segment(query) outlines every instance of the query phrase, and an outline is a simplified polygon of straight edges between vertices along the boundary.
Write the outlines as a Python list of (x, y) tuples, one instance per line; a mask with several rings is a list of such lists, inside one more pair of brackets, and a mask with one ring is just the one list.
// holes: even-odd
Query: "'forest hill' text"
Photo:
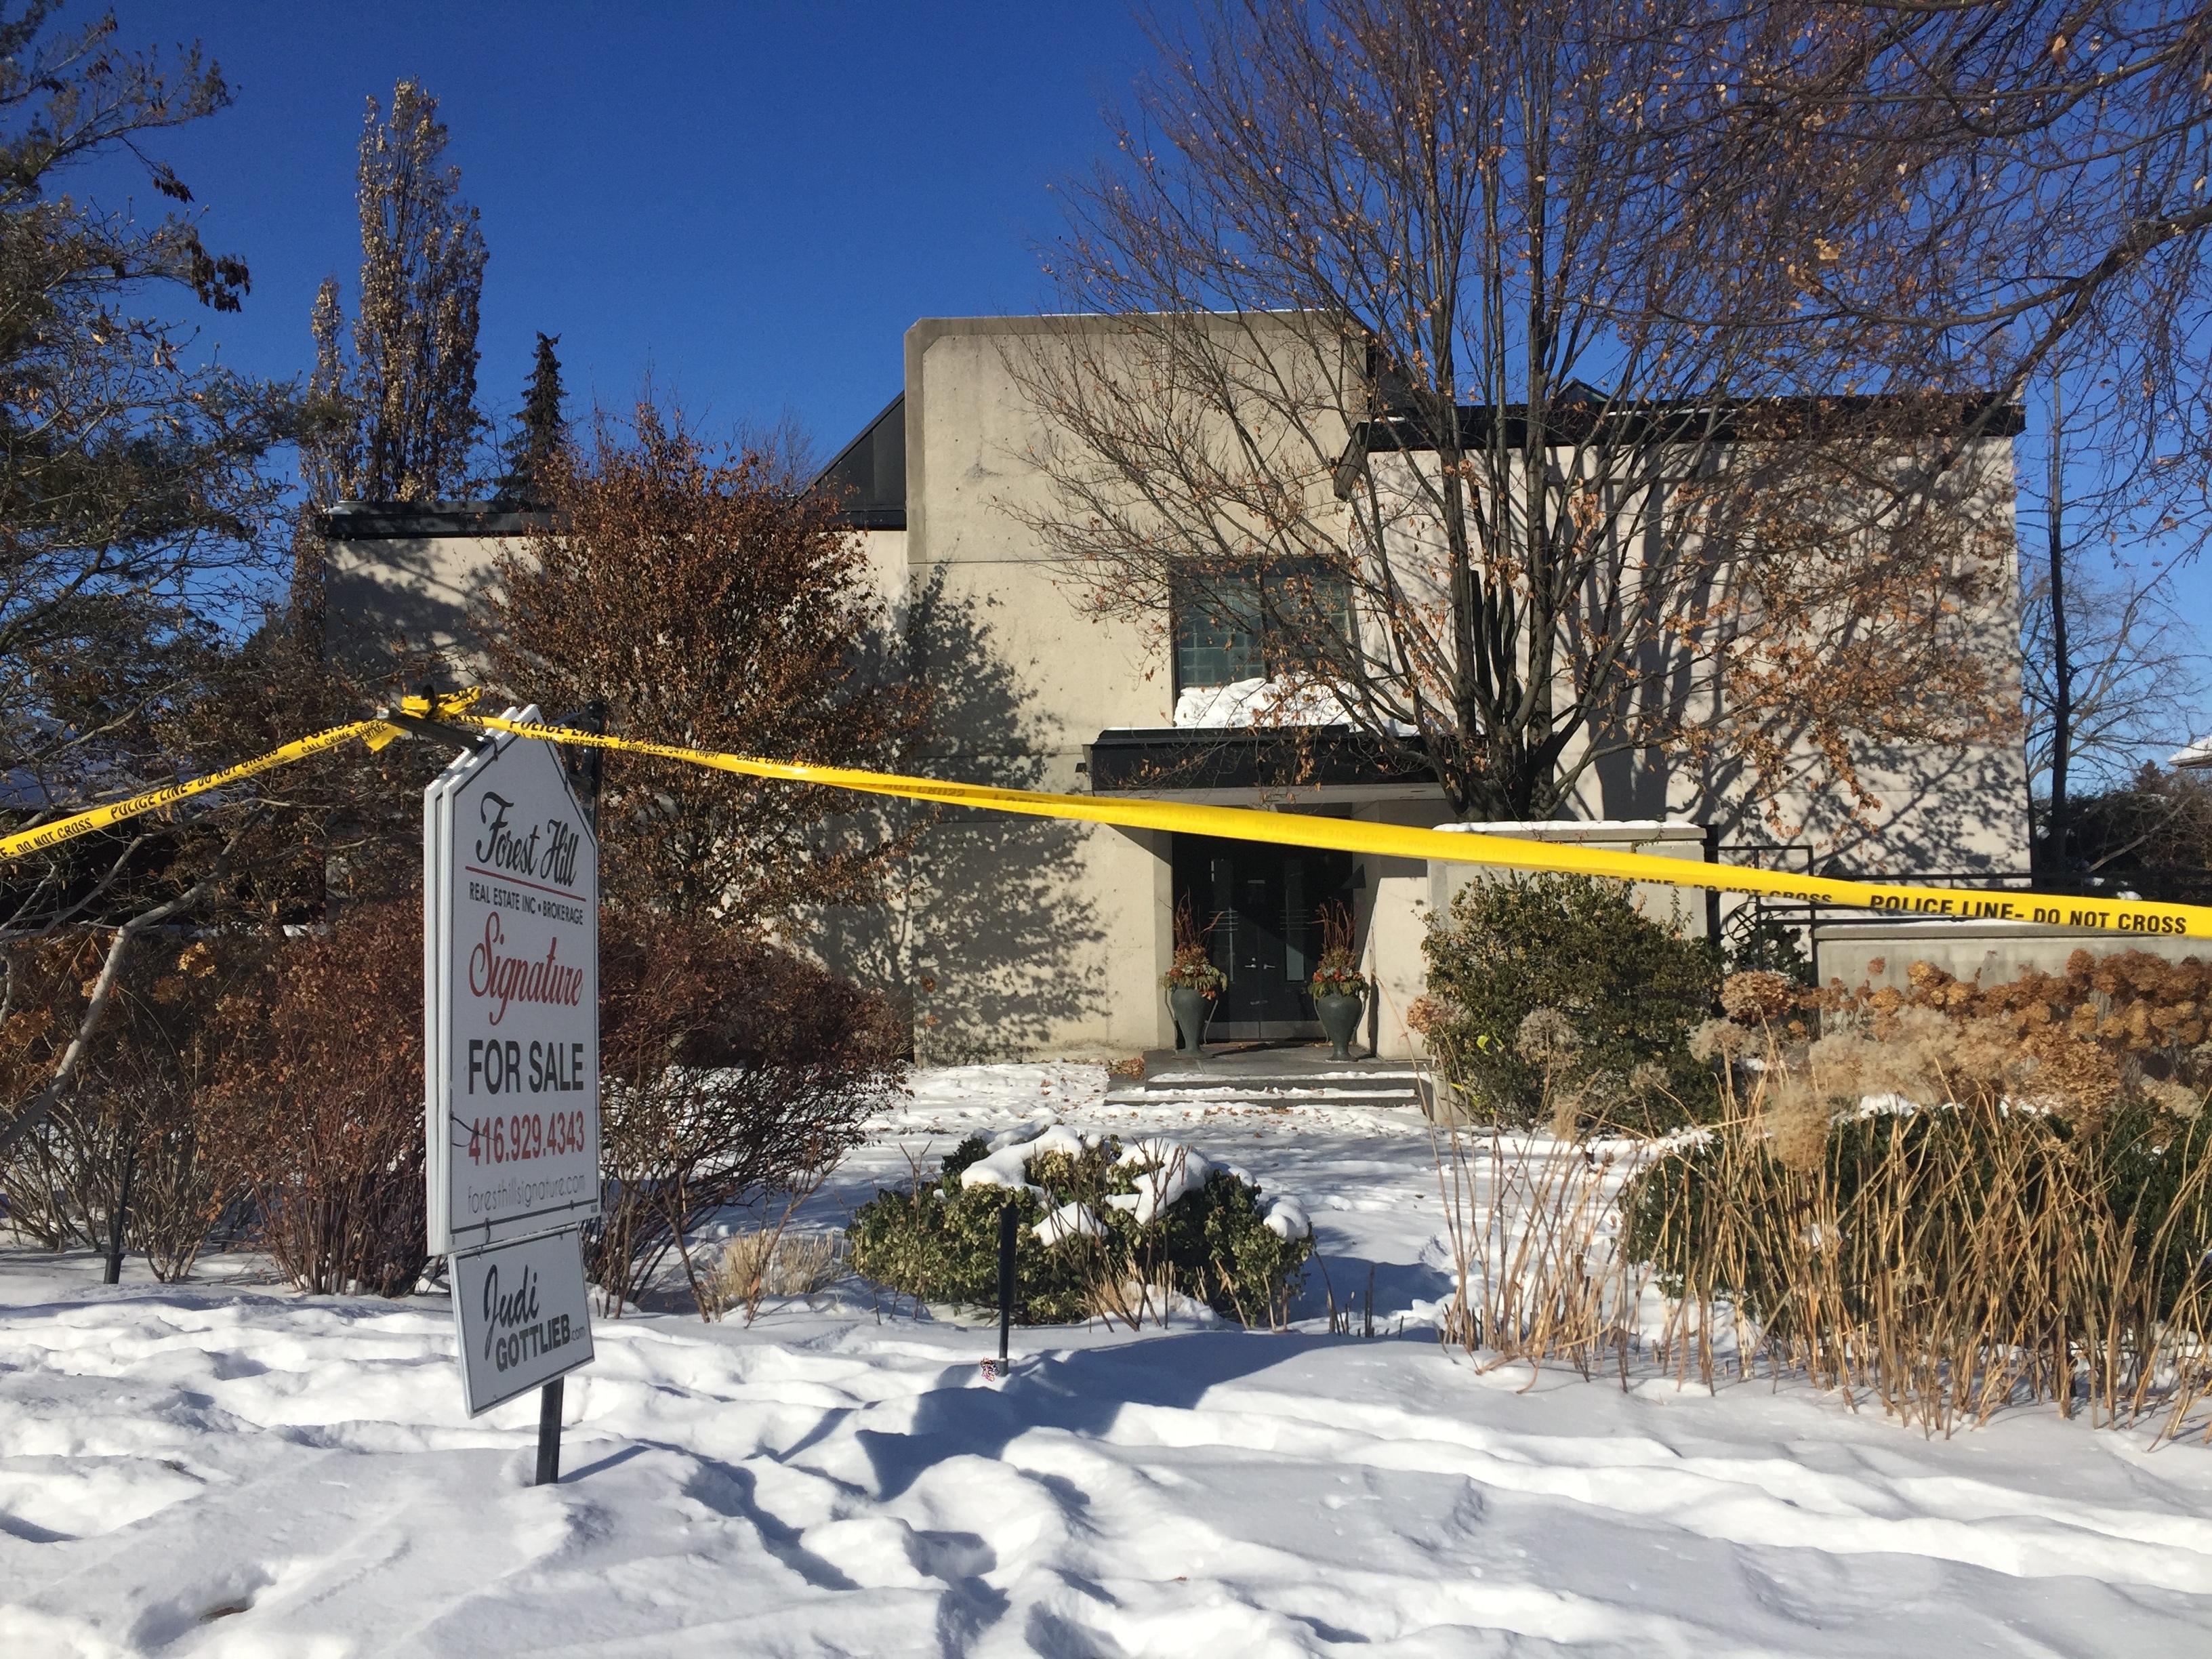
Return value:
[(561, 818), (552, 818), (521, 835), (509, 822), (513, 802), (487, 789), (478, 808), (482, 831), (475, 846), (476, 863), (487, 870), (547, 880), (563, 887), (574, 888), (581, 837), (580, 830)]

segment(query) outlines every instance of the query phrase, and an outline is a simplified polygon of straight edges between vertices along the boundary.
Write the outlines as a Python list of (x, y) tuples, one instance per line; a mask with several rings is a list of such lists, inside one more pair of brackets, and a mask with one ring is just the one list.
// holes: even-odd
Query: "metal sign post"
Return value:
[[(538, 1465), (541, 1483), (558, 1479), (559, 1378), (593, 1357), (578, 1230), (600, 1212), (598, 1012), (598, 847), (592, 811), (576, 796), (554, 744), (510, 736), (493, 738), (457, 760), (425, 792), (426, 1172), (429, 1250), (450, 1258), (465, 1398), (471, 1417), (538, 1386), (547, 1390)], [(506, 717), (534, 724), (534, 708)]]
[(1016, 1271), (1018, 1218), (1015, 1205), (1010, 1201), (1002, 1207), (1000, 1217), (999, 1274), (1000, 1323), (998, 1358), (1002, 1373), (1008, 1363), (1009, 1337), (1016, 1291)]

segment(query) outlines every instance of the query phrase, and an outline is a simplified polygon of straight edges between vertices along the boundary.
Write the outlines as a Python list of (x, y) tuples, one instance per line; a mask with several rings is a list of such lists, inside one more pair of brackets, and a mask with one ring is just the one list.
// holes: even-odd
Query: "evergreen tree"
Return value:
[(550, 467), (568, 442), (568, 427), (562, 412), (564, 397), (559, 361), (554, 350), (561, 337), (538, 331), (532, 369), (526, 383), (519, 428), (506, 447), (507, 469), (499, 489), (500, 497), (526, 508), (540, 508), (549, 501)]

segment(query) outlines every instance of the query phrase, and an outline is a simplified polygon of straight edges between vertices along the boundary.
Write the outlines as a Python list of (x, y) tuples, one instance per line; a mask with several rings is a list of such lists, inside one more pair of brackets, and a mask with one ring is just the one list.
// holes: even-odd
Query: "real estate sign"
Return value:
[(472, 1417), (592, 1361), (593, 1352), (586, 1292), (576, 1230), (571, 1229), (453, 1256), (451, 1279), (466, 1409)]
[(598, 994), (598, 848), (589, 817), (572, 790), (553, 744), (507, 734), (455, 762), (426, 792), (426, 1114), (429, 1251), (447, 1255), (577, 1225), (599, 1213)]

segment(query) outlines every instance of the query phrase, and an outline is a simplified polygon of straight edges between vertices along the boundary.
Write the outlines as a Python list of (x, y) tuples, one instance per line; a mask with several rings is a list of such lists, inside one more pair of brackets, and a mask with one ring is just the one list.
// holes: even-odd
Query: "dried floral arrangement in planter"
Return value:
[(1196, 923), (1189, 896), (1185, 896), (1176, 907), (1174, 918), (1175, 952), (1171, 967), (1159, 981), (1167, 991), (1195, 990), (1210, 999), (1216, 999), (1227, 983), (1225, 974), (1211, 960), (1209, 940), (1213, 923), (1200, 928)]
[(1310, 984), (1311, 995), (1364, 995), (1369, 985), (1358, 966), (1352, 915), (1348, 905), (1323, 903), (1318, 910), (1324, 946)]

